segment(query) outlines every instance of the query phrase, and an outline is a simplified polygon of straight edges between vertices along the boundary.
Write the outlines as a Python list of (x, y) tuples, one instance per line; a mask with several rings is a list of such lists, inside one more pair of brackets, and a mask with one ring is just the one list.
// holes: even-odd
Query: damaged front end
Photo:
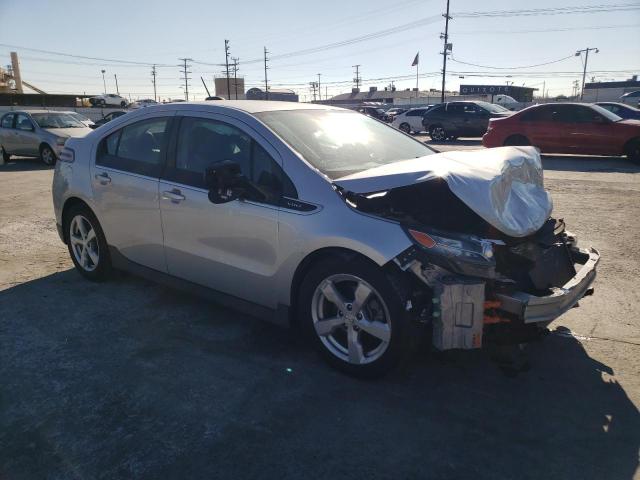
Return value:
[[(564, 222), (550, 217), (551, 201), (542, 184), (542, 170), (538, 154), (533, 150), (511, 149), (483, 164), (482, 159), (460, 154), (455, 156), (453, 168), (435, 173), (436, 167), (420, 172), (419, 180), (403, 185), (394, 180), (388, 183), (390, 188), (370, 193), (358, 193), (347, 189), (349, 181), (337, 186), (346, 202), (360, 212), (398, 222), (414, 244), (393, 260), (402, 271), (411, 272), (416, 284), (416, 298), (430, 297), (430, 302), (418, 302), (421, 322), (432, 324), (433, 345), (439, 350), (480, 348), (485, 342), (503, 345), (529, 342), (541, 335), (551, 321), (577, 305), (579, 300), (592, 292), (591, 286), (595, 278), (599, 254), (594, 248), (580, 249), (575, 236), (566, 231)], [(374, 183), (383, 187), (385, 182), (376, 176)], [(480, 163), (468, 168), (470, 158)]]

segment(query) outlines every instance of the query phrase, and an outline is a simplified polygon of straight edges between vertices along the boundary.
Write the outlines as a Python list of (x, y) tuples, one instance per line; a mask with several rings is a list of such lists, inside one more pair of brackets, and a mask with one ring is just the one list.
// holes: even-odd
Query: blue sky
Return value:
[[(311, 95), (307, 82), (316, 81), (318, 72), (330, 95), (350, 90), (354, 64), (359, 64), (364, 87), (388, 85), (390, 80), (372, 80), (396, 76), (396, 88), (415, 87), (415, 67), (410, 66), (416, 52), (420, 51), (420, 72), (429, 75), (419, 80), (421, 89), (439, 87), (442, 60), (439, 34), (444, 27), (445, 0), (365, 0), (306, 2), (289, 0), (266, 2), (253, 1), (229, 2), (195, 0), (170, 1), (112, 0), (108, 2), (61, 0), (0, 0), (0, 43), (85, 56), (170, 65), (158, 69), (158, 92), (161, 97), (184, 98), (179, 79), (178, 57), (190, 57), (203, 63), (224, 63), (224, 39), (230, 39), (231, 54), (240, 58), (240, 72), (249, 87), (263, 83), (263, 64), (242, 62), (261, 58), (264, 45), (275, 56), (350, 39), (423, 19), (427, 19), (418, 27), (337, 48), (325, 48), (313, 53), (272, 60), (269, 72), (270, 84), (296, 89), (302, 97)], [(589, 69), (598, 80), (627, 79), (631, 73), (640, 73), (640, 10), (563, 15), (466, 18), (455, 13), (571, 6), (639, 4), (638, 0), (572, 0), (527, 2), (519, 0), (451, 0), (450, 40), (453, 44), (453, 59), (484, 66), (476, 67), (450, 61), (447, 89), (456, 89), (460, 83), (504, 84), (508, 81), (541, 88), (544, 80), (551, 96), (571, 92), (573, 81), (581, 78), (582, 60), (576, 56), (545, 66), (508, 71), (485, 68), (530, 66), (572, 56), (578, 48), (599, 47), (600, 53), (589, 57)], [(16, 48), (20, 56), (23, 79), (51, 93), (102, 93), (101, 68), (106, 70), (107, 90), (115, 92), (114, 73), (118, 76), (120, 92), (136, 98), (153, 96), (149, 67), (71, 58)], [(193, 63), (190, 92), (199, 100), (206, 95), (199, 76), (203, 76), (212, 89), (212, 76), (221, 74), (223, 68)], [(0, 64), (8, 64), (10, 47), (0, 46)]]

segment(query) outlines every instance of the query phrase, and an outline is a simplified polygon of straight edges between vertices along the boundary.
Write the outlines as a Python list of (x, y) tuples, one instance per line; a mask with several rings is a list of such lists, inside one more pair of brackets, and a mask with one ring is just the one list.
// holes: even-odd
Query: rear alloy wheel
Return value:
[(84, 277), (94, 281), (99, 281), (106, 278), (111, 269), (108, 248), (104, 234), (93, 212), (83, 205), (77, 205), (65, 214), (65, 232), (69, 253), (76, 268)]
[(448, 135), (443, 126), (437, 125), (430, 128), (429, 134), (432, 140), (437, 142), (441, 142), (446, 140)]
[(628, 143), (625, 149), (625, 152), (628, 160), (636, 164), (640, 164), (640, 139), (635, 139)]
[(410, 134), (411, 130), (410, 125), (407, 123), (401, 123), (399, 127), (400, 130), (408, 134)]
[(317, 265), (306, 277), (301, 288), (300, 311), (307, 333), (320, 353), (330, 365), (348, 374), (360, 377), (371, 378), (383, 375), (396, 366), (402, 355), (409, 352), (408, 324), (405, 317), (400, 297), (387, 276), (376, 266), (360, 259), (343, 262), (330, 260)]
[(509, 137), (504, 141), (504, 146), (529, 146), (531, 145), (529, 141), (525, 136), (521, 135), (513, 135)]
[(53, 150), (47, 145), (43, 145), (40, 150), (40, 157), (41, 161), (47, 165), (52, 166), (55, 164), (56, 160), (56, 156)]

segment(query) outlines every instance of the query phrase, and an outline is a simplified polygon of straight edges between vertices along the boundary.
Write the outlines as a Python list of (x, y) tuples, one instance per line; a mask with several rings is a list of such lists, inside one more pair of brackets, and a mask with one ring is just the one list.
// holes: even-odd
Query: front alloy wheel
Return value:
[(43, 146), (41, 149), (41, 158), (42, 162), (49, 166), (51, 166), (55, 164), (56, 160), (56, 156), (52, 149), (48, 146)]
[(391, 334), (390, 313), (382, 297), (370, 284), (355, 275), (347, 274), (336, 274), (328, 277), (316, 288), (312, 301), (312, 316), (314, 329), (321, 342), (330, 353), (344, 362), (357, 365), (371, 363), (382, 357), (389, 345)]

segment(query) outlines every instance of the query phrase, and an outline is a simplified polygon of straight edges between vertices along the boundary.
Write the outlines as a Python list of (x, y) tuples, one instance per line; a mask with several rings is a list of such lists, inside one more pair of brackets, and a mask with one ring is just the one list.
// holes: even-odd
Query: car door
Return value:
[(31, 156), (35, 156), (39, 155), (39, 149), (41, 141), (38, 135), (35, 131), (35, 125), (32, 119), (27, 114), (21, 113), (16, 114), (14, 137), (15, 142), (14, 149), (15, 153), (19, 155)]
[(463, 106), (463, 110), (461, 119), (461, 123), (459, 127), (459, 134), (462, 136), (482, 136), (486, 131), (489, 117), (488, 112), (477, 105), (472, 103), (465, 103)]
[(570, 153), (568, 137), (570, 132), (569, 124), (563, 120), (565, 120), (566, 115), (561, 117), (563, 105), (557, 105), (549, 104), (533, 108), (523, 113), (520, 123), (523, 132), (515, 132), (525, 136), (533, 146), (540, 148), (543, 152), (564, 153)]
[(572, 119), (570, 136), (573, 151), (578, 154), (620, 154), (621, 152), (619, 139), (617, 139), (613, 130), (615, 125), (595, 110), (585, 105), (574, 105), (572, 108)]
[(94, 163), (91, 169), (91, 180), (99, 218), (109, 245), (116, 247), (125, 258), (141, 265), (161, 271), (166, 271), (158, 190), (159, 178), (164, 168), (170, 127), (173, 113), (167, 113), (126, 125), (104, 137), (98, 144)]
[[(161, 206), (167, 267), (170, 274), (233, 296), (274, 308), (276, 303), (272, 288), (277, 262), (279, 202), (283, 191), (293, 188), (282, 172), (280, 159), (276, 150), (255, 131), (240, 121), (224, 115), (194, 113), (181, 118), (167, 169), (160, 183)], [(270, 194), (264, 199), (247, 199), (215, 204), (210, 201), (204, 178), (206, 169), (223, 160), (235, 160), (248, 180)]]
[(447, 133), (459, 136), (461, 131), (464, 129), (464, 120), (463, 116), (464, 108), (464, 104), (455, 102), (451, 102), (446, 105), (446, 113), (442, 122), (442, 124)]
[(3, 116), (0, 122), (0, 143), (6, 152), (10, 154), (14, 153), (15, 144), (16, 140), (16, 135), (13, 128), (14, 122), (15, 114), (9, 113)]
[(426, 109), (415, 109), (407, 112), (407, 120), (410, 125), (412, 131), (416, 132), (420, 132), (424, 130), (422, 123), (422, 119)]

